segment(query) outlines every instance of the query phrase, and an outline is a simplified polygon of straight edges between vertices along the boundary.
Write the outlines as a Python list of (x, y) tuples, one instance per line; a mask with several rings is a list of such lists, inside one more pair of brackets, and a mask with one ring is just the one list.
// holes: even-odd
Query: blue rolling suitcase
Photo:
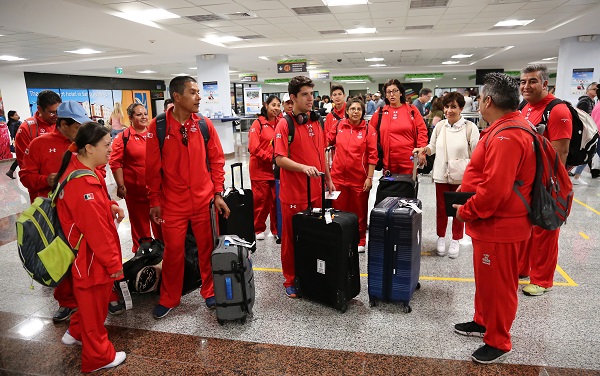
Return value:
[(422, 206), (420, 200), (409, 198), (387, 197), (373, 208), (370, 215), (368, 255), (368, 290), (370, 306), (374, 306), (379, 301), (401, 302), (405, 313), (412, 311), (409, 302), (413, 294), (420, 286), (419, 281), (422, 231), (422, 217), (421, 210)]

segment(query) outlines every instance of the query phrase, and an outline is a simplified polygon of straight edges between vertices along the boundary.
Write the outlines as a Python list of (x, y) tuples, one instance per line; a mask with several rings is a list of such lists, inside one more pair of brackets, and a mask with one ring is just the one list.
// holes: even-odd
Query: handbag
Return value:
[[(470, 161), (470, 158), (464, 159), (457, 159), (449, 160), (448, 156), (447, 147), (446, 127), (444, 125), (444, 139), (446, 158), (446, 171), (445, 176), (450, 184), (460, 184), (462, 181), (466, 167)], [(470, 147), (468, 147), (468, 152), (470, 156)], [(467, 141), (469, 144), (469, 140), (467, 136)], [(468, 137), (469, 132), (467, 132)], [(467, 125), (464, 126), (467, 127)]]

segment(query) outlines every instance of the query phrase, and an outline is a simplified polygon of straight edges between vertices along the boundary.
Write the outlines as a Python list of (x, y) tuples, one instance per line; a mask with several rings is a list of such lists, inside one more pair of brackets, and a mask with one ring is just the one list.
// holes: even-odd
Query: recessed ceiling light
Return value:
[(264, 60), (271, 60), (266, 56), (260, 56), (257, 58)]
[(173, 76), (188, 76), (188, 74), (186, 73), (179, 73), (175, 74), (170, 74)]
[(234, 70), (229, 70), (230, 75), (231, 74), (233, 73), (237, 73), (240, 71)]
[(441, 63), (445, 65), (459, 64), (461, 62), (459, 61), (447, 60), (449, 61), (445, 61)]
[(190, 67), (187, 69), (193, 70), (197, 70), (197, 67)]
[(349, 34), (367, 34), (376, 33), (376, 28), (366, 28), (360, 27), (358, 28), (352, 29), (348, 29), (345, 31)]
[(0, 55), (0, 60), (7, 61), (17, 61), (26, 60), (28, 59), (9, 55)]
[(468, 58), (473, 56), (473, 54), (456, 54), (458, 55), (454, 55), (450, 58), (454, 59), (457, 59)]
[(159, 20), (180, 18), (180, 16), (176, 14), (170, 12), (163, 9), (150, 9), (143, 11), (136, 11), (124, 12), (116, 13), (117, 16), (128, 20), (136, 22), (145, 21), (155, 21)]
[(158, 73), (156, 71), (148, 70), (144, 70), (142, 71), (137, 71), (137, 73), (146, 74)]
[(372, 67), (384, 67), (388, 65), (385, 64), (373, 64), (368, 66)]
[(100, 51), (88, 48), (81, 48), (77, 50), (64, 51), (64, 52), (76, 54), (80, 54), (84, 55), (93, 54), (102, 53), (102, 51)]
[(201, 38), (201, 40), (207, 43), (223, 47), (225, 47), (224, 43), (228, 43), (233, 42), (240, 41), (243, 39), (233, 36), (222, 36), (210, 35), (203, 38)]
[(323, 0), (323, 3), (327, 6), (342, 6), (357, 5), (368, 4), (368, 0)]
[(557, 57), (549, 57), (551, 58), (547, 58), (541, 59), (544, 61), (548, 61), (557, 59)]
[(365, 58), (365, 61), (370, 62), (384, 61), (384, 58), (378, 57), (374, 57), (372, 58)]
[(456, 77), (453, 77), (453, 80), (456, 80)]
[(529, 20), (509, 20), (501, 21), (495, 24), (494, 27), (509, 27), (520, 26), (524, 26), (534, 21), (536, 19), (533, 19)]

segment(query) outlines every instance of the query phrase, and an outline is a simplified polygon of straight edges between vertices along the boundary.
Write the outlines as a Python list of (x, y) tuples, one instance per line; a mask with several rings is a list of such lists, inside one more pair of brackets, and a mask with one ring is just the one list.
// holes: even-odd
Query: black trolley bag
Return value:
[(413, 294), (420, 286), (419, 282), (422, 230), (422, 224), (421, 201), (413, 198), (388, 197), (373, 208), (370, 215), (368, 257), (368, 290), (370, 306), (375, 306), (377, 301), (401, 302), (405, 313), (412, 312), (409, 302)]
[(251, 315), (255, 299), (255, 285), (254, 276), (250, 254), (250, 244), (247, 246), (235, 244), (235, 238), (228, 235), (217, 236), (215, 213), (214, 208), (211, 203), (211, 228), (215, 247), (212, 253), (211, 258), (216, 306), (216, 314), (218, 323), (222, 325), (227, 321), (237, 321), (244, 324), (248, 315)]
[[(251, 189), (244, 189), (243, 182), (242, 163), (238, 163), (231, 164), (231, 171), (232, 175), (231, 180), (231, 187), (226, 189), (223, 198), (230, 210), (230, 214), (228, 218), (224, 218), (223, 216), (219, 216), (219, 233), (226, 234), (236, 235), (250, 243), (255, 243), (256, 239), (254, 228), (253, 194)], [(240, 175), (240, 189), (236, 188), (234, 174), (236, 167), (239, 167)], [(251, 251), (254, 252), (256, 249), (256, 244), (254, 244)]]
[(387, 197), (394, 197), (417, 198), (419, 185), (417, 173), (419, 160), (416, 154), (412, 155), (413, 163), (413, 174), (392, 174), (389, 170), (384, 171), (383, 176), (379, 179), (379, 183), (376, 194), (375, 206), (381, 202)]
[[(294, 242), (295, 272), (295, 285), (300, 296), (319, 302), (343, 312), (347, 310), (349, 300), (357, 296), (360, 291), (360, 281), (358, 251), (358, 217), (353, 213), (340, 211), (332, 209), (315, 209), (311, 208), (310, 177), (307, 177), (308, 209), (294, 215), (292, 219)], [(323, 205), (325, 200), (324, 176), (321, 172), (322, 196)], [(331, 216), (331, 222), (327, 223), (326, 217)]]

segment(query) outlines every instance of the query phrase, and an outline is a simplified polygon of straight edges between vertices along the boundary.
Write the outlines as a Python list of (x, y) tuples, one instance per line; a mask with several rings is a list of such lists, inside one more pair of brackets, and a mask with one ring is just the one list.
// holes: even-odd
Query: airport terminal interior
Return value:
[[(319, 0), (24, 0), (14, 1), (0, 0), (0, 54), (24, 59), (0, 60), (0, 87), (5, 112), (18, 109), (22, 120), (30, 116), (27, 81), (45, 76), (101, 78), (160, 81), (165, 87), (175, 75), (188, 74), (203, 83), (215, 81), (226, 94), (212, 107), (203, 94), (201, 111), (251, 119), (234, 93), (230, 104), (230, 85), (248, 85), (243, 76), (256, 77), (249, 87), (260, 85), (263, 93), (286, 93), (288, 79), (299, 74), (309, 75), (308, 66), (328, 75), (314, 79), (320, 95), (329, 94), (330, 83), (342, 84), (348, 93), (376, 92), (388, 78), (435, 90), (477, 89), (476, 69), (499, 69), (515, 73), (531, 62), (548, 64), (557, 96), (575, 102), (581, 89), (573, 86), (573, 69), (584, 69), (595, 82), (600, 81), (600, 0), (372, 0), (342, 7)], [(600, 178), (593, 179), (587, 167), (580, 176), (587, 184), (574, 185), (574, 200), (570, 216), (560, 232), (558, 261), (552, 290), (540, 296), (526, 296), (520, 291), (529, 281), (519, 281), (518, 311), (511, 330), (513, 350), (503, 362), (487, 365), (473, 363), (470, 355), (483, 344), (481, 338), (455, 334), (453, 325), (473, 319), (475, 291), (472, 242), (467, 235), (460, 242), (460, 255), (454, 259), (436, 256), (435, 187), (430, 174), (420, 175), (418, 197), (423, 205), (423, 218), (420, 284), (410, 303), (412, 311), (406, 314), (399, 303), (381, 303), (371, 308), (367, 291), (367, 251), (360, 255), (361, 291), (344, 313), (307, 299), (290, 299), (284, 294), (279, 245), (271, 235), (259, 241), (252, 257), (256, 290), (253, 313), (244, 324), (232, 321), (221, 326), (197, 290), (186, 295), (167, 317), (157, 320), (151, 315), (159, 294), (132, 295), (133, 307), (121, 315), (108, 317), (105, 324), (116, 350), (128, 354), (124, 364), (97, 374), (128, 375), (600, 375), (600, 335), (598, 293), (600, 282)], [(58, 307), (51, 290), (31, 280), (22, 266), (17, 249), (15, 221), (30, 204), (28, 192), (19, 180), (6, 177), (11, 159), (0, 162), (0, 375), (68, 375), (81, 373), (81, 348), (60, 343), (68, 324), (53, 322), (52, 316)], [(249, 175), (248, 128), (220, 121), (218, 132), (226, 154), (226, 186), (231, 185), (231, 164), (241, 162), (245, 187), (251, 187)], [(118, 228), (124, 262), (133, 256), (130, 226), (124, 200), (118, 200), (127, 215)], [(277, 73), (278, 62), (305, 60), (304, 73)], [(65, 51), (81, 48), (97, 50), (97, 55), (74, 55)], [(373, 207), (380, 172), (376, 172), (368, 208)], [(108, 191), (116, 198), (116, 182), (108, 170)], [(145, 11), (169, 11), (172, 18), (155, 18)], [(522, 25), (496, 26), (497, 21), (529, 20)], [(376, 28), (373, 34), (357, 34), (350, 30)], [(162, 101), (153, 101), (154, 111), (162, 112)], [(220, 81), (225, 66), (226, 84)]]

